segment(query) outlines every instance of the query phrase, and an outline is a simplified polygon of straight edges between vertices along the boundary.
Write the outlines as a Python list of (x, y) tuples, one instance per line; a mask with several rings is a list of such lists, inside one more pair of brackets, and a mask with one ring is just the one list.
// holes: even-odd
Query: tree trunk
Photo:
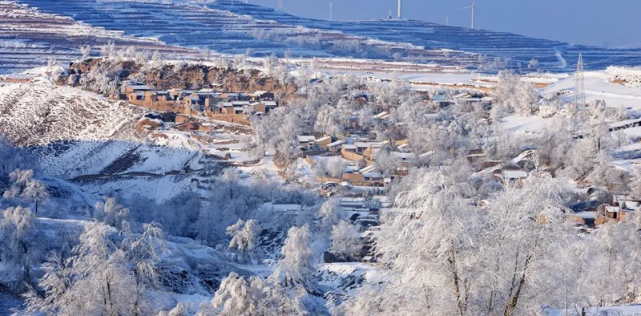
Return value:
[(519, 279), (517, 286), (516, 291), (510, 298), (506, 307), (505, 311), (504, 316), (512, 316), (515, 309), (516, 309), (520, 296), (522, 290), (524, 286), (526, 281), (527, 271), (530, 263), (534, 255), (531, 254), (526, 258), (523, 271)]
[(456, 260), (455, 255), (453, 250), (448, 261), (452, 270), (452, 278), (457, 304), (457, 308), (458, 314), (459, 316), (463, 316), (464, 307), (463, 304), (461, 295), (459, 282), (459, 278), (456, 266)]

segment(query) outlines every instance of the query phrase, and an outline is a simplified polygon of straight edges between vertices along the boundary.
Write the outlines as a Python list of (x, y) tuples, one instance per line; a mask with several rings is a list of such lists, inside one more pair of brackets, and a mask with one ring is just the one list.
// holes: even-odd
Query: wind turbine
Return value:
[(476, 0), (473, 0), (473, 2), (471, 6), (466, 7), (462, 8), (462, 10), (471, 9), (471, 29), (474, 29), (474, 22), (475, 12), (477, 12), (476, 5), (475, 7)]

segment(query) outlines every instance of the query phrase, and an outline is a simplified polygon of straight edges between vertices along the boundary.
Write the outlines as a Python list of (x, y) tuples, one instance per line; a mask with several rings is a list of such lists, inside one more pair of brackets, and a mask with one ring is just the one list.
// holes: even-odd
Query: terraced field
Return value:
[[(289, 51), (292, 56), (353, 57), (384, 59), (401, 59), (474, 69), (486, 65), (499, 58), (514, 68), (525, 68), (531, 59), (539, 60), (539, 69), (563, 72), (572, 70), (579, 53), (583, 53), (587, 69), (601, 69), (611, 65), (634, 66), (641, 65), (641, 49), (610, 49), (573, 45), (562, 42), (531, 38), (508, 33), (453, 27), (413, 20), (379, 20), (344, 22), (338, 21), (333, 22), (297, 17), (269, 8), (227, 0), (209, 1), (175, 0), (171, 1), (153, 0), (139, 1), (121, 0), (14, 0), (46, 13), (70, 17), (76, 21), (115, 32), (124, 31), (128, 40), (139, 40), (143, 37), (155, 38), (169, 45), (202, 48), (230, 54), (245, 53), (249, 47), (257, 57), (274, 53), (282, 56)], [(38, 49), (56, 48), (62, 51), (74, 43), (56, 42)], [(485, 60), (480, 59), (478, 55), (487, 55)]]
[(186, 1), (178, 3), (166, 3), (166, 1), (149, 1), (143, 2), (87, 0), (17, 0), (21, 3), (27, 4), (43, 12), (69, 16), (78, 21), (110, 30), (123, 30), (126, 34), (142, 37), (154, 37), (170, 45), (202, 48), (230, 54), (243, 54), (251, 47), (255, 56), (263, 56), (275, 53), (282, 56), (289, 51), (292, 56), (309, 57), (325, 57), (344, 56), (389, 59), (396, 53), (407, 56), (411, 55), (427, 60), (444, 64), (454, 64), (465, 67), (476, 64), (476, 57), (463, 52), (430, 49), (398, 41), (384, 41), (354, 34), (349, 34), (330, 28), (318, 28), (286, 23), (297, 18), (262, 7), (222, 1), (205, 3)]
[(99, 50), (98, 46), (112, 42), (119, 48), (133, 46), (141, 50), (153, 51), (157, 50), (167, 53), (180, 53), (186, 55), (193, 54), (191, 50), (179, 47), (171, 47), (154, 38), (145, 38), (128, 36), (119, 31), (114, 31), (93, 27), (87, 24), (79, 23), (68, 17), (49, 13), (44, 13), (27, 6), (11, 1), (0, 1), (0, 73), (13, 73), (46, 65), (50, 59), (55, 59), (65, 64), (81, 55), (79, 48), (88, 45), (92, 46), (95, 51)]

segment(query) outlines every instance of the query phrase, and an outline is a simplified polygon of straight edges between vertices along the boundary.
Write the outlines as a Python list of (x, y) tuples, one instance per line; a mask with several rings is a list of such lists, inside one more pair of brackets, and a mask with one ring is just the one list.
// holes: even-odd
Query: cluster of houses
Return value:
[(213, 119), (235, 123), (249, 125), (247, 115), (263, 115), (278, 106), (274, 93), (266, 91), (242, 92), (227, 92), (210, 89), (197, 90), (181, 90), (177, 89), (163, 90), (157, 90), (142, 84), (127, 83), (122, 85), (120, 93), (110, 97), (114, 99), (125, 100), (132, 104), (163, 112), (170, 112), (190, 116), (204, 115)]
[[(352, 186), (373, 187), (386, 187), (396, 178), (408, 175), (413, 160), (430, 154), (416, 156), (410, 152), (407, 139), (392, 141), (372, 141), (368, 139), (349, 137), (334, 137), (323, 135), (299, 135), (297, 138), (298, 148), (311, 166), (316, 156), (335, 156), (351, 162), (351, 166), (346, 167), (339, 179), (325, 174), (317, 179), (321, 183), (348, 184)], [(384, 150), (392, 157), (397, 164), (393, 170), (377, 170), (374, 164), (379, 152)], [(320, 194), (328, 195), (322, 192)]]
[(631, 213), (641, 212), (641, 199), (632, 195), (626, 194), (613, 194), (609, 203), (600, 203), (599, 200), (588, 200), (571, 204), (570, 207), (569, 217), (576, 223), (581, 226), (594, 227), (611, 222), (621, 222), (629, 219)]
[[(353, 186), (376, 187), (384, 188), (391, 184), (394, 179), (406, 176), (410, 173), (410, 168), (414, 163), (430, 156), (434, 152), (418, 153), (411, 152), (408, 139), (372, 141), (376, 135), (368, 135), (363, 137), (343, 135), (336, 136), (307, 134), (297, 136), (297, 147), (311, 165), (315, 156), (339, 156), (348, 161), (352, 162), (354, 166), (346, 168), (341, 177), (320, 176), (318, 182), (326, 184), (331, 183), (348, 184)], [(432, 107), (436, 112), (451, 105), (463, 103), (470, 104), (491, 105), (493, 99), (466, 93), (461, 93), (452, 96), (448, 95), (425, 95), (423, 102)], [(393, 158), (396, 163), (394, 170), (377, 170), (374, 163), (380, 151), (386, 151)], [(348, 97), (361, 105), (371, 102), (374, 98), (368, 91), (357, 91)], [(389, 112), (385, 111), (373, 115), (373, 121), (378, 122), (384, 126), (389, 126), (394, 124), (392, 116)], [(506, 181), (510, 181), (511, 177), (518, 177), (523, 175), (518, 172), (507, 171), (501, 175), (497, 174), (497, 177), (506, 177)], [(352, 130), (356, 135), (366, 132), (357, 125), (358, 117), (354, 116)], [(321, 194), (328, 195), (332, 193), (329, 186), (327, 190), (321, 190)]]

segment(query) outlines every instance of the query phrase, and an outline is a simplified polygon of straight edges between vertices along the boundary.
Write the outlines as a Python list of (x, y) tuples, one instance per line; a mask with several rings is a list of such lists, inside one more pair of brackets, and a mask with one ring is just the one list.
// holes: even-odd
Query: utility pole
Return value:
[(580, 106), (578, 105), (585, 106), (586, 104), (585, 88), (584, 69), (584, 64), (581, 52), (577, 63), (577, 69), (575, 75), (575, 106)]

